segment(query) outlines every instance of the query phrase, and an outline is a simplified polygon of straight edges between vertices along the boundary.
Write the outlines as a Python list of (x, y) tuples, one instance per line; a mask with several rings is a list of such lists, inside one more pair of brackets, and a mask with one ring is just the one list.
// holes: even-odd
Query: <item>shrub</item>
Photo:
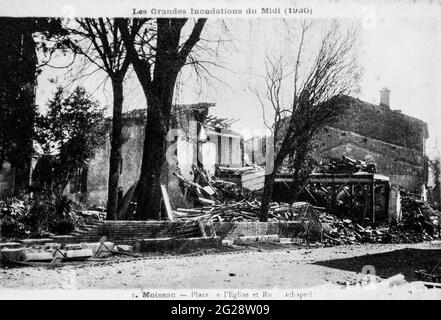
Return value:
[(81, 221), (76, 214), (76, 206), (74, 202), (66, 197), (56, 198), (51, 193), (37, 193), (32, 196), (26, 195), (19, 198), (15, 197), (0, 201), (0, 216), (2, 236), (10, 238), (20, 238), (32, 236), (44, 236), (50, 233), (65, 234), (71, 233)]

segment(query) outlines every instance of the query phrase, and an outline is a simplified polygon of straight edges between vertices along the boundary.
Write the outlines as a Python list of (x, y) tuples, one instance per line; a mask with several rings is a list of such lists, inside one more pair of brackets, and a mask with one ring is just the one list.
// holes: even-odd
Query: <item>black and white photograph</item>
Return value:
[[(0, 0), (0, 299), (209, 300), (220, 303), (212, 308), (191, 308), (179, 303), (166, 312), (171, 315), (206, 317), (217, 315), (268, 315), (271, 311), (265, 300), (396, 300), (441, 300), (441, 3), (427, 0), (255, 1), (158, 1), (144, 0), (110, 1)], [(240, 305), (221, 305), (240, 300)]]

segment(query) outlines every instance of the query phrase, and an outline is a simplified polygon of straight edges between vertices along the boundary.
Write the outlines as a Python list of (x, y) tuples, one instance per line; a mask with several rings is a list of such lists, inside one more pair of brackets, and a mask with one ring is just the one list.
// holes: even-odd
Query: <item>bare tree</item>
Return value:
[(207, 19), (197, 19), (192, 27), (190, 34), (186, 39), (182, 39), (181, 32), (189, 19), (175, 19), (159, 18), (157, 19), (117, 19), (117, 23), (122, 35), (129, 59), (133, 66), (141, 85), (148, 105), (143, 154), (140, 177), (137, 189), (138, 193), (136, 218), (141, 220), (158, 219), (160, 210), (161, 197), (160, 188), (161, 178), (165, 163), (167, 144), (166, 137), (169, 130), (173, 97), (177, 76), (187, 60), (191, 51), (198, 42)]
[(109, 166), (107, 213), (107, 220), (117, 220), (119, 176), (122, 159), (122, 147), (123, 143), (122, 134), (123, 123), (122, 116), (124, 91), (123, 93), (123, 84), (126, 73), (130, 64), (119, 30), (115, 24), (114, 19), (104, 18), (93, 19), (89, 18), (76, 19), (79, 28), (69, 29), (74, 36), (71, 39), (75, 53), (83, 55), (88, 60), (99, 69), (103, 70), (107, 74), (111, 81), (113, 96), (111, 143)]
[[(262, 201), (260, 220), (267, 221), (269, 205), (271, 200), (275, 178), (278, 170), (284, 162), (290, 154), (295, 168), (294, 179), (300, 179), (300, 172), (310, 148), (314, 135), (322, 128), (334, 120), (342, 112), (342, 104), (337, 102), (336, 98), (348, 93), (352, 87), (357, 76), (356, 60), (353, 54), (356, 43), (356, 32), (352, 29), (344, 33), (340, 32), (340, 27), (334, 22), (329, 30), (321, 40), (317, 55), (312, 64), (302, 73), (301, 68), (305, 53), (305, 45), (307, 33), (311, 27), (311, 23), (303, 22), (300, 29), (300, 39), (295, 58), (293, 70), (289, 71), (289, 63), (284, 62), (283, 58), (272, 59), (267, 56), (265, 64), (266, 68), (266, 93), (263, 97), (257, 90), (253, 89), (263, 109), (268, 104), (270, 105), (274, 116), (272, 124), (268, 123), (264, 112), (264, 121), (272, 132), (273, 142), (269, 149)], [(292, 102), (286, 105), (283, 98), (286, 91), (292, 96)], [(293, 81), (287, 90), (286, 83)]]

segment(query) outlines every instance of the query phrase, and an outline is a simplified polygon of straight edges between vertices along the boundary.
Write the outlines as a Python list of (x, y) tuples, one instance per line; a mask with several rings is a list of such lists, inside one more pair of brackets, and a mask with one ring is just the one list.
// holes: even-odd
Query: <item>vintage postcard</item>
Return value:
[(441, 4), (433, 1), (326, 1), (226, 1), (172, 1), (130, 0), (110, 1), (0, 0), (0, 299), (101, 299), (215, 301), (210, 310), (177, 303), (166, 312), (171, 315), (271, 315), (270, 301), (316, 299), (441, 299), (441, 121)]

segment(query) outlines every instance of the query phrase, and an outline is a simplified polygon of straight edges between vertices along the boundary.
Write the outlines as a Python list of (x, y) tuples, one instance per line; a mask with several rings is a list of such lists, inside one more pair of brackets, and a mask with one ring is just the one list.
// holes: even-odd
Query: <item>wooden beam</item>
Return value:
[(163, 199), (167, 214), (169, 220), (171, 221), (175, 221), (175, 220), (171, 206), (167, 190), (165, 185), (163, 184), (161, 184), (161, 190)]
[(350, 209), (352, 218), (354, 218), (355, 217), (354, 206), (355, 195), (354, 184), (350, 184)]

